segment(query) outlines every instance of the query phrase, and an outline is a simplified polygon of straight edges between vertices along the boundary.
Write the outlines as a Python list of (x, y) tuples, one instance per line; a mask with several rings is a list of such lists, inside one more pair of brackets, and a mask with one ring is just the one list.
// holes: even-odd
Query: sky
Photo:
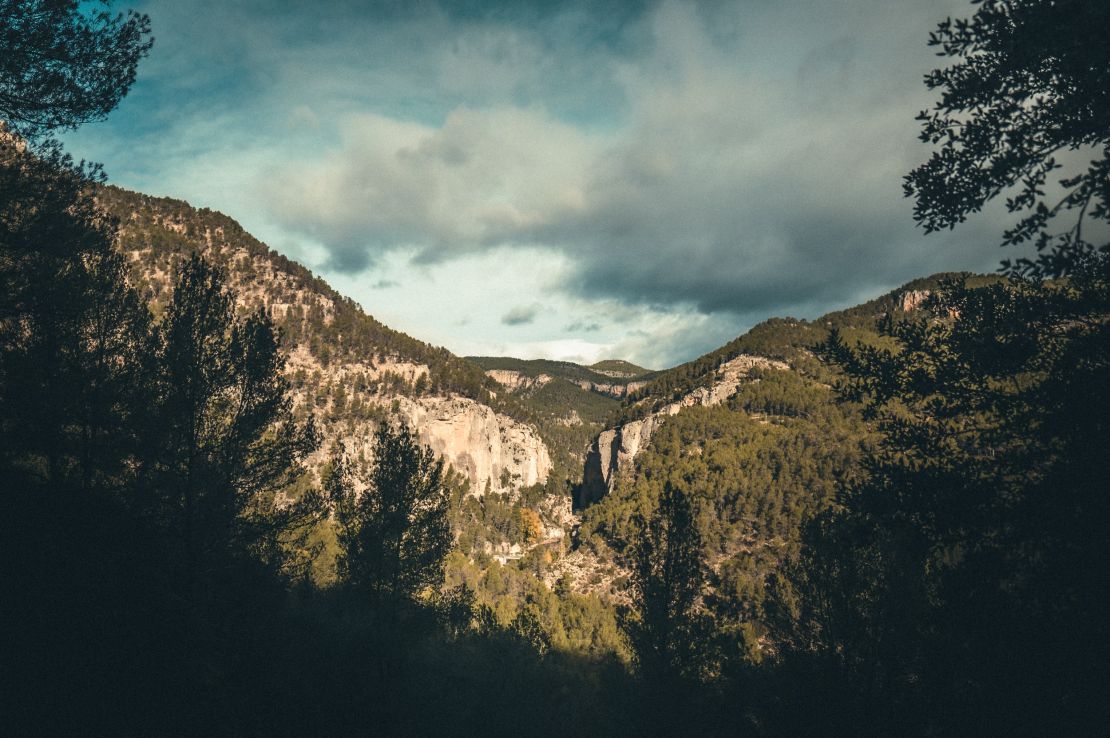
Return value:
[(942, 62), (926, 44), (929, 31), (945, 17), (970, 15), (967, 0), (738, 0), (730, 2), (381, 1), (152, 0), (131, 5), (150, 15), (156, 41), (130, 93), (106, 121), (85, 126), (63, 138), (73, 155), (102, 163), (113, 184), (225, 212), (274, 249), (306, 265), (385, 324), (462, 355), (504, 355), (581, 361), (621, 357), (651, 368), (669, 367), (714, 349), (770, 316), (812, 317), (869, 299), (913, 278), (950, 270), (994, 271), (1005, 254), (997, 247), (1006, 218), (995, 207), (952, 231), (927, 236), (913, 224), (911, 202), (902, 196), (902, 177), (930, 154), (913, 117), (935, 99), (921, 78)]

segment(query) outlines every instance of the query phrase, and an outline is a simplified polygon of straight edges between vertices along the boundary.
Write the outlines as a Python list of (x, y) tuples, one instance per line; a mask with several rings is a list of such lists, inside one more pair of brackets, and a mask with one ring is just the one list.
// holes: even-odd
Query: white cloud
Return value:
[(280, 167), (278, 173), (269, 172), (260, 184), (269, 193), (273, 217), (290, 230), (301, 231), (330, 245), (337, 268), (360, 269), (382, 253), (415, 246), (418, 258), (432, 260), (507, 244), (582, 209), (586, 171), (600, 146), (598, 138), (552, 118), (540, 110), (505, 108), (476, 111), (461, 107), (451, 113), (439, 129), (371, 114), (347, 115), (340, 124), (341, 140), (338, 149), (307, 169)]
[[(919, 242), (901, 197), (900, 179), (922, 153), (914, 139), (913, 113), (928, 100), (910, 63), (900, 72), (874, 66), (872, 60), (925, 33), (927, 24), (867, 35), (899, 15), (877, 9), (866, 27), (854, 27), (850, 14), (825, 12), (799, 22), (813, 38), (808, 46), (780, 47), (766, 60), (758, 32), (783, 18), (759, 16), (738, 5), (718, 10), (711, 24), (693, 3), (667, 2), (646, 19), (651, 38), (642, 54), (609, 64), (598, 73), (611, 75), (624, 93), (623, 124), (605, 132), (557, 119), (543, 108), (501, 104), (486, 108), (456, 107), (439, 126), (407, 122), (375, 113), (343, 116), (336, 149), (304, 172), (301, 162), (267, 178), (273, 215), (284, 227), (312, 237), (330, 249), (332, 269), (358, 271), (389, 251), (412, 250), (421, 261), (435, 261), (495, 248), (536, 245), (571, 258), (564, 289), (593, 297), (737, 313), (786, 310), (844, 295), (844, 282), (881, 284), (913, 277), (918, 260), (907, 252)], [(450, 47), (440, 47), (439, 82), (450, 90), (511, 89), (540, 85), (535, 75), (554, 66), (529, 33), (499, 25), (465, 29)], [(946, 267), (981, 267), (995, 255), (961, 255), (948, 244)], [(739, 29), (722, 40), (715, 26)], [(869, 273), (859, 271), (857, 259), (868, 260)]]

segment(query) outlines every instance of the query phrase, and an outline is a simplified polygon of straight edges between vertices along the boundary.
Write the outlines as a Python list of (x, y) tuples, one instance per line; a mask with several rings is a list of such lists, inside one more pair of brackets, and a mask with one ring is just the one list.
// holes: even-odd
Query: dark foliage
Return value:
[[(1016, 277), (973, 289), (961, 279), (942, 284), (931, 299), (929, 317), (881, 323), (888, 345), (855, 345), (834, 331), (821, 351), (844, 370), (843, 396), (863, 402), (881, 430), (881, 442), (867, 460), (867, 477), (843, 489), (836, 506), (812, 524), (803, 553), (778, 598), (784, 671), (802, 676), (797, 705), (824, 691), (845, 704), (843, 729), (876, 734), (1101, 734), (1109, 718), (1102, 692), (1108, 680), (1105, 630), (1110, 590), (1106, 567), (1109, 476), (1104, 461), (1110, 409), (1110, 284), (1106, 244), (1094, 240), (1107, 234), (1107, 156), (1061, 183), (1064, 193), (1056, 205), (1046, 205), (1044, 189), (1058, 151), (1103, 149), (1110, 139), (1107, 99), (1110, 59), (1101, 39), (1110, 25), (1106, 5), (1092, 2), (986, 2), (971, 20), (945, 21), (931, 41), (960, 62), (927, 78), (944, 92), (934, 115), (924, 114), (925, 139), (942, 145), (931, 160), (907, 177), (907, 193), (917, 198), (916, 218), (929, 230), (953, 226), (1013, 185), (1021, 185), (1007, 207), (1028, 214), (1004, 238), (1008, 245), (1034, 240), (1039, 258), (1005, 266)], [(1076, 209), (1075, 224), (1062, 233), (1051, 231), (1054, 216)], [(813, 725), (790, 717), (789, 706), (781, 719), (797, 731)]]
[(443, 561), (453, 541), (448, 517), (449, 491), (444, 475), (444, 464), (431, 450), (421, 445), (408, 427), (381, 423), (374, 438), (373, 466), (365, 490), (356, 493), (345, 461), (341, 455), (334, 457), (333, 468), (325, 483), (329, 496), (335, 507), (341, 553), (339, 560), (340, 580), (354, 589), (366, 593), (375, 605), (391, 605), (400, 601), (414, 601), (427, 590), (438, 587), (443, 582)]
[(119, 102), (134, 82), (138, 63), (151, 49), (149, 17), (129, 10), (126, 15), (111, 13), (108, 2), (81, 3), (76, 0), (1, 0), (0, 5), (0, 120), (5, 120), (21, 137), (36, 139), (55, 129), (74, 128), (84, 123), (103, 119)]
[(218, 559), (229, 551), (249, 552), (262, 560), (280, 561), (284, 547), (295, 543), (286, 537), (304, 533), (321, 508), (318, 496), (310, 494), (295, 502), (279, 498), (300, 471), (299, 462), (318, 445), (313, 426), (294, 421), (276, 335), (268, 318), (259, 312), (242, 319), (235, 318), (233, 296), (224, 288), (221, 273), (195, 255), (182, 265), (172, 297), (158, 328), (157, 375), (157, 457), (150, 471), (150, 484), (164, 496), (157, 506), (169, 536), (180, 540), (188, 579), (220, 566)]
[[(942, 91), (933, 109), (918, 115), (923, 125), (921, 140), (940, 145), (929, 160), (905, 177), (905, 194), (915, 197), (915, 219), (929, 231), (954, 227), (991, 200), (1016, 187), (1005, 203), (1010, 212), (1022, 214), (1017, 224), (1005, 233), (1004, 244), (1035, 243), (1038, 253), (1036, 260), (1018, 259), (1011, 271), (1045, 278), (1068, 274), (1098, 253), (1106, 256), (1106, 245), (1091, 239), (1107, 235), (1104, 224), (1110, 217), (1110, 48), (1104, 41), (1110, 30), (1110, 6), (1099, 0), (981, 0), (971, 19), (946, 20), (931, 34), (929, 44), (939, 48), (939, 54), (956, 60), (951, 66), (933, 71), (926, 78), (927, 87)], [(1052, 172), (1065, 167), (1059, 159), (1094, 156), (1087, 167), (1069, 171), (1053, 193)], [(1060, 233), (1049, 229), (1055, 217), (1074, 210), (1075, 221)]]
[(642, 675), (648, 682), (672, 684), (682, 679), (697, 679), (708, 665), (705, 645), (709, 629), (702, 612), (702, 593), (709, 576), (703, 545), (691, 504), (685, 493), (668, 483), (659, 498), (657, 508), (637, 520), (638, 533), (631, 541), (629, 555), (632, 571), (630, 593), (634, 614), (626, 620), (625, 627)]

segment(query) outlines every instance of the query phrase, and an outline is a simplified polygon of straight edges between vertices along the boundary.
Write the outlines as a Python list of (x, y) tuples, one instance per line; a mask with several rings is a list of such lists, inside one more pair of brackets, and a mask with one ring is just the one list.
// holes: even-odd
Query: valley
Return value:
[(928, 3), (471, 2), (294, 4), (6, 0), (0, 4), (0, 501), (0, 722), (10, 735), (813, 736), (1105, 735), (1107, 729), (1110, 394), (1110, 4), (1091, 0), (975, 0), (939, 9)]
[[(881, 343), (875, 326), (882, 316), (912, 312), (945, 275), (918, 280), (867, 303), (814, 320), (770, 319), (717, 350), (674, 368), (652, 371), (615, 358), (588, 367), (569, 362), (498, 357), (461, 357), (384, 326), (303, 267), (266, 247), (224, 214), (106, 186), (97, 200), (121, 222), (119, 245), (131, 265), (133, 278), (156, 314), (168, 298), (173, 273), (187, 255), (197, 253), (225, 270), (241, 313), (263, 311), (279, 329), (297, 417), (313, 420), (323, 440), (288, 493), (291, 501), (320, 485), (331, 452), (340, 447), (362, 475), (372, 466), (373, 428), (388, 420), (404, 422), (451, 468), (455, 485), (452, 510), (455, 550), (447, 560), (445, 588), (465, 584), (507, 626), (530, 601), (545, 600), (544, 626), (557, 632), (561, 606), (552, 593), (597, 599), (599, 618), (588, 651), (626, 653), (615, 632), (615, 608), (628, 601), (628, 572), (623, 552), (634, 532), (630, 522), (658, 492), (660, 468), (704, 488), (698, 497), (704, 537), (714, 542), (713, 568), (728, 575), (755, 634), (759, 629), (750, 592), (762, 590), (778, 562), (796, 549), (801, 521), (829, 503), (834, 486), (852, 477), (867, 430), (858, 412), (835, 402), (830, 388), (837, 374), (811, 350), (834, 328), (857, 341)], [(329, 519), (315, 533), (314, 577), (324, 586), (335, 580), (336, 541)], [(713, 459), (725, 449), (750, 460), (730, 468)]]

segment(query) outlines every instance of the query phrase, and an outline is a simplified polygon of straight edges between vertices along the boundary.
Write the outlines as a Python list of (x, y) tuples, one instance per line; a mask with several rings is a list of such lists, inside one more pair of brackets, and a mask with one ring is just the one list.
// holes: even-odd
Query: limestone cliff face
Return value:
[[(553, 377), (547, 374), (529, 375), (515, 370), (501, 369), (488, 369), (486, 374), (511, 392), (534, 389), (541, 387), (552, 381)], [(573, 383), (583, 389), (621, 399), (644, 386), (647, 382), (607, 382), (593, 381), (586, 379), (568, 379)], [(620, 373), (597, 372), (603, 374), (619, 377)]]
[(899, 311), (907, 312), (917, 310), (923, 305), (931, 295), (931, 290), (907, 290), (898, 296), (897, 302)]
[(676, 414), (689, 407), (718, 405), (734, 395), (753, 368), (784, 370), (791, 368), (786, 363), (759, 356), (742, 354), (724, 364), (717, 370), (715, 379), (709, 386), (697, 388), (645, 418), (629, 422), (603, 432), (594, 441), (587, 454), (578, 504), (582, 506), (592, 503), (611, 491), (619, 472), (630, 467), (635, 457), (649, 442), (653, 432), (666, 417)]
[[(321, 467), (333, 442), (339, 440), (349, 455), (372, 459), (373, 436), (377, 423), (369, 418), (353, 417), (336, 406), (336, 388), (342, 388), (344, 395), (379, 410), (378, 415), (396, 415), (416, 431), (421, 441), (470, 482), (471, 493), (481, 497), (486, 491), (513, 495), (521, 488), (545, 482), (552, 469), (552, 461), (547, 447), (532, 427), (496, 412), (486, 405), (459, 395), (413, 397), (391, 390), (393, 377), (409, 384), (429, 375), (429, 367), (398, 357), (380, 357), (377, 362), (361, 361), (333, 362), (325, 366), (302, 344), (289, 351), (286, 368), (287, 375), (312, 377), (308, 382), (293, 383), (294, 407), (311, 406), (324, 441), (310, 460), (312, 466)], [(320, 403), (320, 390), (325, 390), (326, 403)]]
[(618, 383), (598, 382), (586, 380), (573, 380), (575, 384), (585, 390), (607, 395), (618, 399), (622, 399), (632, 393), (646, 385), (648, 382), (636, 382)]
[(511, 493), (521, 488), (544, 482), (553, 467), (547, 448), (532, 428), (496, 413), (488, 407), (468, 398), (456, 397), (425, 397), (414, 399), (397, 397), (398, 411), (418, 433), (422, 441), (454, 468), (469, 479), (472, 493), (480, 496), (487, 490), (499, 493)]
[(605, 369), (591, 368), (595, 373), (614, 378), (631, 378), (639, 375), (630, 372), (610, 369)]
[(515, 370), (499, 369), (491, 369), (486, 371), (486, 375), (490, 377), (510, 391), (515, 391), (542, 387), (552, 380), (551, 375), (543, 374), (532, 376)]

